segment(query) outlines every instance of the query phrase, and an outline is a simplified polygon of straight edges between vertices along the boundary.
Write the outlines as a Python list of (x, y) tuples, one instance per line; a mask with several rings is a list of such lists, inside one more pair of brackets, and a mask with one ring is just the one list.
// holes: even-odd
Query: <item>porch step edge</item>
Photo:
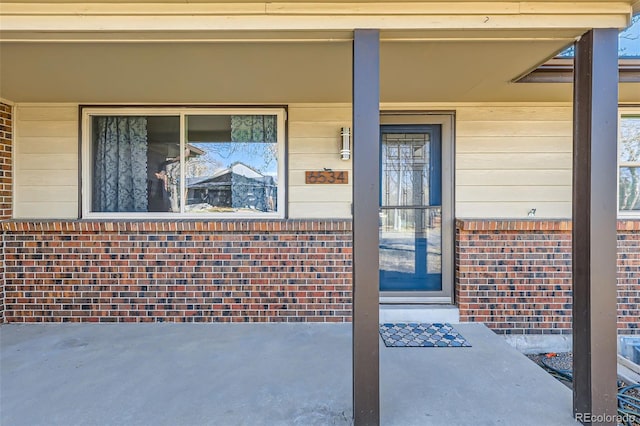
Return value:
[(556, 352), (570, 352), (572, 349), (572, 335), (521, 335), (505, 335), (504, 337), (507, 342), (508, 343), (523, 354), (534, 354)]
[(380, 305), (379, 316), (379, 323), (386, 323), (417, 322), (424, 323), (460, 323), (459, 309), (455, 306), (451, 305)]

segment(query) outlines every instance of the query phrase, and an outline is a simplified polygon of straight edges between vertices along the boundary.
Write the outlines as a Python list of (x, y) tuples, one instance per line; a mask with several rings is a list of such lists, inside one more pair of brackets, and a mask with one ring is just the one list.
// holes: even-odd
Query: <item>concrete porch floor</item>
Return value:
[[(0, 425), (351, 425), (352, 409), (351, 378), (351, 324), (107, 324), (15, 325), (0, 326)], [(473, 348), (386, 348), (381, 340), (381, 425), (576, 425), (572, 418), (571, 391), (481, 324), (456, 324), (456, 328), (472, 344)]]

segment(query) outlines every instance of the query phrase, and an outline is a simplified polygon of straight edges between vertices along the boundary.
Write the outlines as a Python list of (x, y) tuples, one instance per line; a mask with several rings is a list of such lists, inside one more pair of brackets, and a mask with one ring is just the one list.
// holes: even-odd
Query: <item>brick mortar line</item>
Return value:
[[(562, 219), (468, 219), (460, 218), (455, 220), (456, 231), (474, 233), (493, 232), (498, 231), (506, 233), (535, 232), (564, 233), (570, 233), (572, 230), (572, 220)], [(617, 231), (640, 231), (640, 219), (629, 219), (617, 219)]]
[(62, 232), (77, 233), (110, 233), (127, 232), (146, 233), (150, 232), (173, 233), (196, 233), (207, 232), (250, 233), (260, 232), (269, 233), (291, 233), (295, 232), (314, 233), (328, 233), (351, 232), (351, 220), (347, 219), (331, 220), (301, 220), (296, 219), (292, 220), (237, 220), (214, 221), (198, 220), (175, 220), (151, 221), (147, 220), (109, 221), (88, 221), (84, 220), (70, 221), (34, 221), (8, 220), (0, 223), (2, 232), (9, 234), (18, 232), (31, 233), (58, 233)]

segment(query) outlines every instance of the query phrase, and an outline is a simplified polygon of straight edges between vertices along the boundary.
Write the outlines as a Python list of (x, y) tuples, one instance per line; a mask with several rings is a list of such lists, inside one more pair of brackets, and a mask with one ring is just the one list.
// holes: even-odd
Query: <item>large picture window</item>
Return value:
[(620, 118), (619, 131), (619, 187), (618, 200), (619, 210), (621, 214), (632, 214), (636, 215), (640, 214), (640, 110), (635, 113), (622, 113)]
[(85, 108), (83, 112), (83, 207), (85, 216), (96, 217), (202, 216), (207, 215), (222, 217), (282, 217), (284, 209), (284, 111), (280, 109), (256, 109), (220, 110), (188, 108), (172, 109), (97, 109)]

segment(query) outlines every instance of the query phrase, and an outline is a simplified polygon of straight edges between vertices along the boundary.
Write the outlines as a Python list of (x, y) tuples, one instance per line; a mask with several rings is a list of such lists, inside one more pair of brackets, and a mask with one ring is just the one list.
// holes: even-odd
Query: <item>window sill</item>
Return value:
[(171, 213), (154, 213), (149, 213), (86, 213), (81, 220), (89, 220), (138, 221), (203, 221), (228, 220), (261, 220), (284, 219), (284, 213), (267, 213), (243, 214), (209, 213), (193, 214)]

